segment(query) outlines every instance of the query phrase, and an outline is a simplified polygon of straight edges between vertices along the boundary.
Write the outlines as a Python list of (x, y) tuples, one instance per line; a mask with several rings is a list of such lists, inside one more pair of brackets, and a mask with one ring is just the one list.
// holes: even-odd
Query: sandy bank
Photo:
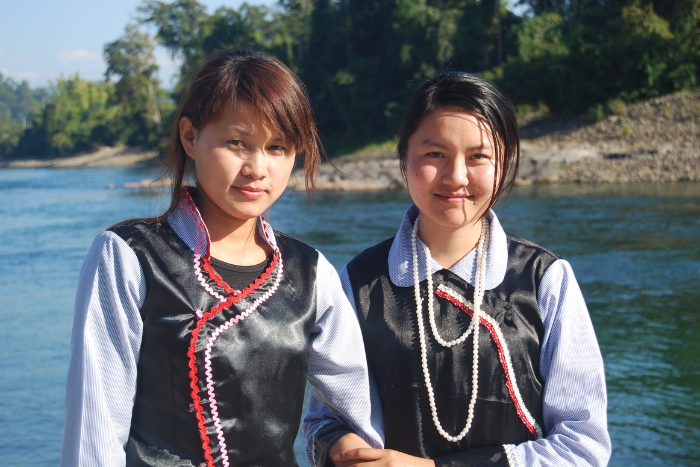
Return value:
[(96, 151), (69, 156), (49, 159), (28, 159), (4, 161), (0, 160), (0, 167), (21, 168), (60, 167), (66, 168), (77, 167), (118, 167), (154, 164), (158, 157), (158, 153), (155, 149), (145, 150), (140, 148), (126, 147), (102, 147)]

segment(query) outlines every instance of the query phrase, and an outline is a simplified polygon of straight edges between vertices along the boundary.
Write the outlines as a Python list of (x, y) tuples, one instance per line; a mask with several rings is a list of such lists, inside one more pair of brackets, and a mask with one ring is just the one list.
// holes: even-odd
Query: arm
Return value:
[[(304, 420), (304, 431), (307, 447), (307, 457), (312, 465), (323, 465), (327, 457), (326, 453), (342, 435), (353, 432), (372, 447), (381, 447), (383, 443), (383, 423), (380, 410), (373, 414), (371, 400), (376, 391), (370, 384), (361, 332), (354, 312), (343, 292), (338, 275), (332, 265), (319, 253), (316, 288), (317, 296), (317, 319), (312, 333), (308, 359), (309, 367), (309, 381), (313, 388), (310, 395), (309, 411)], [(325, 442), (319, 446), (316, 434), (322, 434)]]
[(125, 465), (125, 446), (128, 436), (136, 384), (136, 369), (141, 341), (142, 325), (139, 309), (145, 297), (146, 291), (145, 279), (137, 258), (129, 246), (116, 234), (106, 231), (98, 235), (88, 253), (79, 277), (71, 345), (71, 356), (66, 393), (64, 437), (60, 464), (66, 467), (112, 465)]
[(538, 305), (545, 328), (545, 333), (541, 353), (541, 374), (545, 381), (543, 400), (544, 423), (547, 435), (544, 439), (529, 442), (513, 447), (514, 460), (517, 466), (534, 466), (558, 464), (589, 466), (606, 465), (610, 456), (611, 446), (607, 428), (607, 400), (603, 362), (588, 311), (570, 265), (565, 260), (558, 260), (549, 267), (542, 279), (538, 295)]

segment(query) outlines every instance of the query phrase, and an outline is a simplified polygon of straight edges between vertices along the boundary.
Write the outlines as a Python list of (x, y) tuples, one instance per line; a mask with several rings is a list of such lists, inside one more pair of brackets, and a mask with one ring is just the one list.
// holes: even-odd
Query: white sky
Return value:
[[(18, 81), (25, 80), (33, 86), (45, 86), (62, 75), (66, 77), (78, 74), (88, 80), (103, 80), (106, 67), (102, 54), (103, 46), (121, 36), (127, 23), (134, 20), (140, 0), (0, 0), (0, 72), (5, 78), (10, 77)], [(173, 61), (167, 51), (160, 47), (155, 51), (160, 70), (160, 80), (165, 87), (171, 87), (178, 64)], [(198, 0), (210, 13), (222, 5), (237, 8), (244, 0)], [(276, 0), (247, 0), (251, 4), (276, 5)]]

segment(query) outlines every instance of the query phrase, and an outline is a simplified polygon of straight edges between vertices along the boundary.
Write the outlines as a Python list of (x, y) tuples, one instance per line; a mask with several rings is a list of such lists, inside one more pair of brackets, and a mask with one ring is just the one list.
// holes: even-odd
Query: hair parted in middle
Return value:
[(495, 155), (495, 168), (494, 193), (484, 213), (494, 206), (504, 193), (510, 192), (517, 176), (520, 156), (520, 134), (514, 107), (507, 97), (494, 85), (477, 75), (463, 72), (449, 71), (440, 74), (424, 83), (414, 94), (404, 112), (399, 130), (397, 149), (403, 176), (406, 181), (406, 163), (409, 138), (417, 129), (425, 117), (439, 109), (450, 107), (462, 109), (484, 123), (486, 130), (493, 136)]
[(191, 81), (182, 98), (174, 120), (169, 156), (165, 168), (165, 176), (172, 179), (171, 205), (165, 216), (174, 210), (179, 201), (184, 178), (193, 166), (182, 145), (180, 138), (179, 122), (184, 117), (190, 118), (194, 128), (199, 130), (217, 118), (230, 106), (242, 101), (259, 110), (272, 128), (280, 132), (291, 142), (297, 158), (303, 158), (305, 181), (307, 192), (314, 187), (315, 177), (324, 151), (313, 117), (310, 102), (304, 85), (297, 75), (272, 54), (250, 50), (235, 50), (218, 54), (207, 61)]

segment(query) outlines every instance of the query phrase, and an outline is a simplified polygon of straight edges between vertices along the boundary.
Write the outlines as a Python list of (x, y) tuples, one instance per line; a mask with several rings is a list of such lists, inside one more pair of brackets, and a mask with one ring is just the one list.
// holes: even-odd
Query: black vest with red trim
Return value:
[[(302, 411), (307, 372), (307, 348), (316, 317), (316, 272), (318, 252), (306, 244), (279, 233), (275, 235), (281, 258), (274, 261), (259, 281), (236, 298), (225, 290), (227, 286), (222, 280), (217, 286), (215, 273), (208, 274), (208, 258), (198, 258), (169, 225), (140, 221), (130, 221), (109, 229), (127, 242), (138, 258), (147, 283), (147, 295), (140, 311), (143, 322), (143, 334), (137, 372), (137, 385), (128, 444), (126, 450), (127, 466), (155, 465), (160, 466), (223, 465), (227, 457), (229, 465), (266, 466), (296, 466), (293, 446)], [(205, 286), (226, 300), (223, 304)]]
[[(507, 235), (508, 264), (504, 280), (494, 289), (485, 291), (481, 312), (486, 314), (479, 329), (478, 386), (472, 426), (467, 435), (458, 442), (450, 442), (439, 434), (433, 421), (422, 366), (414, 287), (400, 287), (393, 284), (389, 275), (388, 257), (393, 238), (366, 250), (348, 264), (347, 269), (361, 326), (370, 371), (376, 381), (382, 402), (385, 425), (386, 447), (413, 455), (434, 459), (445, 455), (452, 460), (438, 465), (473, 465), (459, 461), (460, 456), (449, 456), (478, 448), (499, 447), (482, 459), (488, 465), (492, 458), (501, 460), (492, 465), (508, 465), (500, 445), (517, 444), (537, 438), (537, 427), (543, 427), (542, 412), (543, 381), (539, 370), (540, 352), (544, 329), (538, 310), (537, 291), (544, 272), (559, 257), (545, 249), (525, 240)], [(428, 320), (426, 279), (419, 284), (424, 301), (422, 313), (427, 345), (427, 364), (435, 396), (438, 418), (444, 430), (453, 437), (459, 434), (466, 425), (472, 383), (473, 333), (462, 343), (450, 348), (443, 347), (434, 339)], [(442, 269), (433, 274), (434, 287), (446, 286), (463, 302), (469, 302), (466, 307), (439, 290), (432, 292), (437, 330), (445, 341), (452, 341), (466, 331), (470, 323), (474, 288), (449, 270)], [(511, 353), (511, 389), (506, 383), (505, 352)], [(519, 389), (521, 403), (516, 404), (513, 389)]]

